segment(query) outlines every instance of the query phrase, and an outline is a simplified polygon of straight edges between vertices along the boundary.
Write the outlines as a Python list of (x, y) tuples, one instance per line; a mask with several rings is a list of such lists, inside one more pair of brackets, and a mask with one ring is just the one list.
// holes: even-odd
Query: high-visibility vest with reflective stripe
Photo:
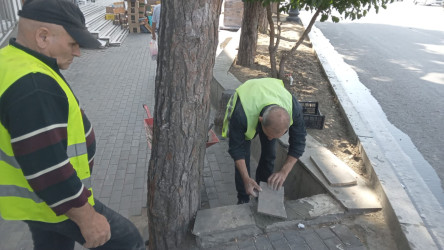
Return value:
[(252, 79), (247, 81), (238, 87), (233, 95), (228, 102), (223, 124), (222, 133), (223, 138), (228, 136), (229, 120), (230, 119), (238, 98), (238, 96), (240, 100), (247, 118), (247, 130), (245, 133), (245, 139), (249, 140), (253, 139), (255, 135), (260, 113), (265, 106), (275, 104), (280, 106), (286, 110), (290, 116), (290, 125), (293, 125), (292, 112), (292, 96), (285, 88), (282, 80), (271, 78), (262, 78), (260, 79)]
[[(76, 171), (83, 184), (92, 192), (85, 134), (81, 110), (74, 95), (65, 81), (52, 69), (38, 59), (21, 50), (10, 45), (0, 50), (0, 98), (7, 89), (15, 82), (22, 77), (30, 73), (40, 73), (45, 74), (56, 80), (65, 93), (67, 97), (69, 105), (69, 111), (67, 129), (67, 153), (70, 162)], [(14, 156), (12, 148), (10, 134), (0, 122), (0, 213), (3, 218), (7, 220), (27, 220), (40, 221), (50, 223), (56, 223), (69, 219), (65, 215), (57, 216), (51, 208), (60, 204), (58, 203), (48, 205), (43, 200), (38, 197), (30, 186)], [(93, 194), (87, 200), (92, 205), (94, 205)]]

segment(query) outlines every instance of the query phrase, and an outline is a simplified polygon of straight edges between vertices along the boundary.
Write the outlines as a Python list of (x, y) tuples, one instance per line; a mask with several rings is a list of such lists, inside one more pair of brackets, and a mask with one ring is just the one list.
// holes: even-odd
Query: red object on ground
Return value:
[[(148, 146), (151, 150), (152, 141), (153, 137), (153, 122), (154, 120), (148, 107), (146, 104), (143, 104), (143, 108), (144, 108), (147, 114), (147, 118), (144, 119), (144, 124), (146, 135)], [(206, 143), (206, 148), (207, 148), (219, 142), (219, 140), (217, 136), (214, 131), (211, 128), (208, 133), (208, 140)]]

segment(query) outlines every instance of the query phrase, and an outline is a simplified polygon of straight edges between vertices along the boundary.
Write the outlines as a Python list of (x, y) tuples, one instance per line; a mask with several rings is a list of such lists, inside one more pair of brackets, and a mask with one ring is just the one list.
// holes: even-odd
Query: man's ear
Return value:
[(259, 116), (259, 120), (262, 124), (263, 117), (261, 116)]
[(44, 27), (41, 27), (36, 30), (35, 37), (37, 46), (41, 49), (45, 49), (49, 45), (50, 39), (49, 41), (50, 36), (50, 32), (48, 28)]

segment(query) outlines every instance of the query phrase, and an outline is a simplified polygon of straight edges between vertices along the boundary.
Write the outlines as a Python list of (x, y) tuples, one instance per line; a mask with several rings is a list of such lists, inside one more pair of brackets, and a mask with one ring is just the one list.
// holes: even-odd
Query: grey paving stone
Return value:
[(104, 198), (109, 197), (107, 198), (111, 197), (112, 191), (112, 186), (110, 185), (104, 185), (102, 188), (100, 195), (100, 197), (106, 197)]
[(253, 246), (249, 245), (251, 246), (246, 246), (242, 248), (239, 247), (240, 250), (256, 250), (256, 249), (254, 245)]
[(281, 218), (287, 218), (287, 215), (284, 204), (284, 188), (280, 188), (279, 190), (274, 190), (270, 188), (266, 182), (260, 182), (260, 186), (262, 190), (259, 194), (259, 199), (257, 211), (262, 214), (269, 215)]
[(283, 238), (281, 239), (276, 241), (272, 241), (271, 243), (274, 248), (274, 249), (285, 250), (289, 250), (291, 249), (290, 246), (287, 241)]
[(218, 197), (218, 193), (215, 187), (208, 187), (206, 188), (207, 192), (207, 195), (210, 200), (213, 199), (217, 199)]
[(282, 232), (278, 231), (276, 232), (271, 232), (267, 233), (268, 238), (271, 242), (276, 241), (283, 239), (284, 239), (284, 236)]
[(338, 225), (331, 226), (331, 230), (340, 238), (343, 243), (344, 241), (345, 246), (350, 247), (358, 247), (363, 246), (361, 240), (354, 235), (347, 226), (340, 224), (336, 224)]
[(129, 196), (124, 196), (122, 197), (121, 198), (120, 203), (119, 210), (129, 210), (129, 209), (131, 206), (131, 197)]
[(146, 178), (143, 176), (141, 177), (136, 177), (134, 183), (134, 187), (135, 189), (142, 188), (143, 188), (145, 181)]
[(126, 173), (125, 178), (125, 185), (127, 184), (131, 184), (129, 183), (133, 184), (135, 179), (135, 173)]
[(299, 232), (296, 230), (293, 229), (289, 229), (284, 231), (283, 232), (284, 237), (288, 240), (286, 241), (292, 241), (296, 238), (299, 237)]
[(121, 169), (117, 169), (119, 170), (116, 170), (116, 174), (115, 178), (116, 180), (123, 179), (124, 181), (125, 177), (126, 171)]
[(204, 183), (206, 187), (213, 187), (215, 186), (214, 181), (211, 177), (204, 177), (203, 180), (204, 178)]
[(316, 229), (315, 228), (315, 232), (319, 235), (320, 238), (324, 240), (327, 239), (336, 237), (336, 236), (329, 227), (324, 227)]
[(113, 187), (113, 191), (121, 191), (123, 190), (124, 180), (125, 179), (115, 179), (114, 182)]
[(220, 170), (216, 170), (218, 171), (213, 171), (212, 174), (214, 180), (217, 181), (221, 181), (223, 180)]
[(289, 243), (290, 249), (295, 250), (313, 250), (305, 243), (291, 242)]
[(248, 205), (244, 205), (240, 206), (235, 205), (233, 206), (219, 207), (210, 209), (202, 210), (198, 210), (193, 230), (193, 234), (197, 236), (205, 235), (210, 234), (217, 232), (221, 232), (235, 229), (245, 227), (250, 227), (255, 226), (255, 222), (252, 214), (250, 209)]
[(343, 242), (336, 237), (332, 238), (331, 238), (324, 240), (325, 245), (331, 250), (342, 249), (346, 249), (346, 248)]
[(319, 236), (312, 230), (308, 230), (302, 233), (301, 232), (301, 237), (304, 238), (304, 239), (307, 244), (311, 249), (322, 250), (326, 250), (328, 249)]
[(221, 201), (218, 199), (209, 199), (209, 202), (210, 208), (216, 208), (221, 206)]
[(306, 245), (308, 246), (305, 241), (301, 236), (297, 235), (298, 236), (294, 236), (287, 238), (286, 238), (288, 243), (291, 245)]
[(105, 187), (107, 185), (112, 185), (114, 184), (115, 174), (107, 174), (105, 178), (104, 183)]
[(241, 249), (246, 249), (248, 247), (254, 246), (255, 242), (254, 244), (254, 240), (253, 238), (249, 238), (249, 239), (244, 240), (237, 243), (238, 248)]
[(121, 197), (121, 192), (116, 191), (112, 191), (110, 199), (110, 203), (120, 203), (121, 198), (122, 196)]
[(259, 236), (258, 235), (255, 239), (254, 237), (254, 243), (257, 249), (260, 250), (272, 250), (273, 248), (270, 241), (267, 236), (263, 235)]

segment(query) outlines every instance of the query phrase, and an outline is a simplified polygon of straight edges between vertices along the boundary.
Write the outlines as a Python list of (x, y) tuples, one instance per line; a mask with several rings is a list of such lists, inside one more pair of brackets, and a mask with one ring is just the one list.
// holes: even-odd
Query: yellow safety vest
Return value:
[[(10, 45), (0, 50), (0, 97), (15, 82), (22, 77), (30, 73), (41, 73), (49, 76), (56, 80), (67, 96), (69, 105), (69, 110), (67, 130), (67, 154), (72, 165), (77, 173), (83, 184), (92, 192), (85, 134), (81, 110), (74, 95), (65, 81), (53, 70), (47, 65), (35, 57), (13, 46)], [(66, 215), (57, 216), (54, 212), (43, 200), (38, 197), (30, 186), (14, 156), (12, 148), (10, 134), (0, 122), (0, 213), (3, 218), (7, 220), (27, 220), (40, 221), (50, 223), (56, 223), (68, 219)], [(92, 205), (94, 205), (93, 194), (87, 200)]]
[(249, 140), (253, 139), (256, 133), (256, 129), (260, 113), (265, 106), (275, 104), (284, 108), (290, 114), (290, 125), (293, 125), (292, 112), (292, 96), (285, 88), (282, 80), (271, 78), (263, 78), (259, 79), (252, 79), (247, 81), (237, 88), (235, 92), (228, 102), (223, 124), (222, 133), (223, 138), (228, 136), (229, 121), (239, 96), (245, 113), (247, 118), (247, 130), (245, 133), (245, 139)]

